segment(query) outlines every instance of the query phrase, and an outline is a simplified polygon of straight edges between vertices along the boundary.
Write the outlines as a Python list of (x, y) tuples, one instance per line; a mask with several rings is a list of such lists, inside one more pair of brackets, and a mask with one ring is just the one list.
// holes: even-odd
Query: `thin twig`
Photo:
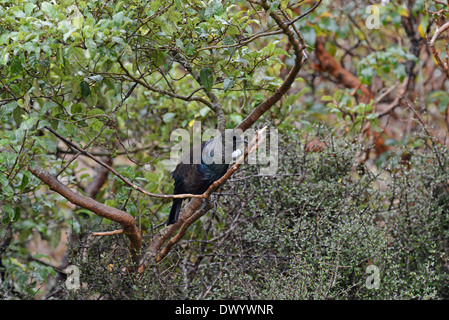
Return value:
[(186, 194), (172, 195), (167, 195), (151, 193), (145, 190), (134, 184), (127, 179), (113, 168), (101, 160), (97, 158), (87, 151), (81, 148), (74, 143), (68, 140), (62, 136), (57, 132), (51, 128), (47, 126), (44, 127), (51, 132), (69, 146), (77, 150), (79, 152), (76, 154), (84, 155), (88, 157), (107, 169), (128, 185), (134, 189), (149, 196), (159, 198), (187, 198), (185, 197), (192, 198), (203, 198), (203, 195)]
[(436, 60), (437, 60), (438, 64), (443, 71), (449, 79), (449, 65), (444, 62), (443, 61), (439, 53), (436, 49), (435, 47), (435, 43), (438, 38), (441, 34), (443, 32), (448, 29), (449, 29), (449, 21), (444, 24), (444, 25), (437, 29), (435, 33), (431, 39), (428, 43), (431, 51)]
[[(137, 85), (136, 82), (130, 89), (123, 99), (118, 103), (116, 107), (112, 110), (112, 114), (116, 114), (115, 113), (123, 104), (129, 97)], [(82, 154), (82, 152), (80, 151), (77, 153), (70, 159), (66, 163), (58, 172), (56, 175), (57, 178), (76, 158)], [(89, 148), (91, 144), (95, 141), (106, 128), (108, 125), (108, 123), (104, 125), (103, 126), (98, 132), (86, 145), (83, 149), (85, 149)]]
[(121, 229), (117, 230), (104, 232), (94, 232), (93, 231), (92, 236), (109, 236), (114, 235), (121, 234), (123, 233), (123, 229)]

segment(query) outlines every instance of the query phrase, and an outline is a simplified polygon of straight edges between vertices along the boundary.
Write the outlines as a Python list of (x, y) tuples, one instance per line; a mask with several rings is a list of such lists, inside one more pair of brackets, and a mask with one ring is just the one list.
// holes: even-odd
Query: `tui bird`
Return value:
[[(241, 153), (240, 146), (247, 140), (242, 139), (241, 135), (232, 130), (226, 130), (224, 132), (198, 146), (194, 146), (190, 151), (182, 155), (180, 161), (172, 173), (174, 181), (174, 194), (203, 194), (213, 182), (221, 178), (227, 171), (232, 160), (237, 158)], [(170, 225), (177, 222), (182, 203), (185, 198), (174, 198), (168, 219), (166, 225)], [(193, 161), (195, 152), (200, 152), (201, 156), (200, 161)], [(229, 150), (232, 145), (232, 152)]]

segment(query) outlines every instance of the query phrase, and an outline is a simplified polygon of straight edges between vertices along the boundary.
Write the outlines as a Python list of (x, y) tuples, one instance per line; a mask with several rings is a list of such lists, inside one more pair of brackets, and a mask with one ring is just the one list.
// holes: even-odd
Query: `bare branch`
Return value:
[(122, 234), (124, 232), (123, 229), (118, 229), (120, 230), (116, 230), (107, 232), (96, 232), (92, 233), (92, 236), (109, 236), (113, 235)]
[(435, 47), (435, 43), (438, 38), (441, 34), (443, 32), (448, 29), (449, 29), (449, 22), (446, 22), (444, 25), (437, 29), (430, 41), (428, 41), (428, 44), (433, 55), (437, 61), (439, 66), (449, 79), (449, 67), (447, 63), (443, 62), (443, 61), (439, 53), (436, 49)]

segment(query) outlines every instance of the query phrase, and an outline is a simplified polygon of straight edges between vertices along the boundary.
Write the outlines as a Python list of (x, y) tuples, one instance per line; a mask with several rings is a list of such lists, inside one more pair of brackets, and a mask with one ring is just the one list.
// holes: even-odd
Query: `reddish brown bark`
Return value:
[(132, 264), (131, 269), (136, 270), (140, 263), (140, 254), (142, 243), (142, 237), (140, 231), (136, 226), (134, 217), (127, 213), (121, 210), (101, 204), (93, 199), (74, 192), (58, 180), (55, 176), (44, 170), (40, 169), (34, 169), (30, 167), (27, 169), (48, 186), (52, 190), (58, 193), (72, 203), (93, 212), (99, 216), (119, 223), (123, 229), (123, 233), (129, 238), (129, 245), (128, 245), (131, 256)]
[[(340, 84), (347, 88), (350, 88), (356, 90), (355, 94), (361, 103), (368, 103), (373, 99), (373, 95), (369, 88), (362, 84), (360, 80), (350, 72), (341, 66), (336, 60), (325, 48), (326, 39), (323, 37), (317, 37), (316, 41), (315, 50), (316, 57), (318, 62), (315, 67), (318, 71), (327, 72), (333, 76)], [(367, 127), (365, 131), (366, 135), (373, 137), (374, 149), (378, 155), (387, 151), (391, 147), (385, 145), (385, 141), (379, 132), (373, 132), (370, 127)]]

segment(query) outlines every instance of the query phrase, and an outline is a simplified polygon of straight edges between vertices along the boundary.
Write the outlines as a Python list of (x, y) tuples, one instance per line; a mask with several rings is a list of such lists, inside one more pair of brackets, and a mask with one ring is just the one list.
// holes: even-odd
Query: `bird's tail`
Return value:
[(166, 224), (167, 226), (177, 222), (183, 199), (178, 198), (174, 198), (173, 201), (169, 216), (169, 217)]

